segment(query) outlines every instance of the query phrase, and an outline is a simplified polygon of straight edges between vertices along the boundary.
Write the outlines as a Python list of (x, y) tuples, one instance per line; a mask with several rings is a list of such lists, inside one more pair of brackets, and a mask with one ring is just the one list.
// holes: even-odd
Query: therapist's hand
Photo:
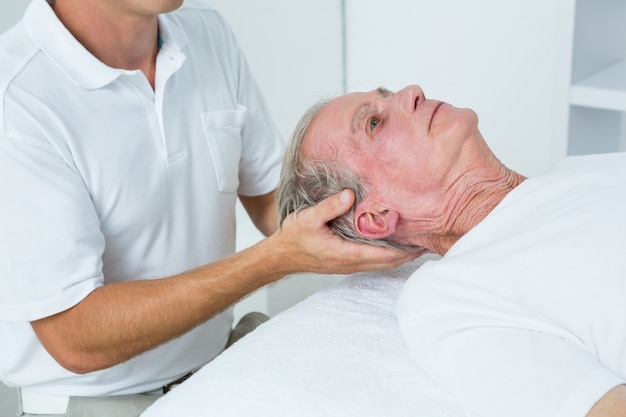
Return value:
[(354, 201), (354, 193), (350, 190), (345, 190), (322, 201), (317, 205), (289, 215), (284, 221), (280, 229), (269, 238), (280, 240), (280, 249), (285, 257), (285, 267), (292, 272), (309, 272), (347, 274), (360, 271), (389, 269), (411, 260), (424, 253), (424, 251), (409, 253), (401, 251), (364, 244), (349, 242), (338, 236), (328, 227), (327, 222), (341, 215), (350, 209)]

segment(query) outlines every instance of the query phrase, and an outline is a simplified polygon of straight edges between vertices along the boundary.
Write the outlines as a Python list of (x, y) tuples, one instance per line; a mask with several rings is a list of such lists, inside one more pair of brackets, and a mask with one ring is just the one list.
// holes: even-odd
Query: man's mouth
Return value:
[(439, 109), (444, 103), (445, 102), (438, 102), (434, 107), (434, 109), (431, 115), (431, 118), (429, 124), (428, 130), (430, 131), (431, 126), (434, 119), (435, 115)]

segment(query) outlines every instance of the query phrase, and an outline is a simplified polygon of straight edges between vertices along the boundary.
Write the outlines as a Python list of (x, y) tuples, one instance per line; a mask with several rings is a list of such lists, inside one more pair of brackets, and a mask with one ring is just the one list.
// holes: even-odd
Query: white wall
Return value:
[[(0, 33), (5, 31), (19, 20), (23, 13), (29, 0), (0, 0)], [(17, 413), (17, 399), (15, 389), (6, 387), (4, 384), (0, 383), (0, 417), (14, 417)]]
[(27, 5), (29, 4), (30, 0), (0, 0), (0, 33), (4, 32), (4, 31), (17, 22), (22, 15)]
[[(15, 23), (23, 15), (23, 11), (30, 0), (0, 0), (0, 33), (2, 33)], [(7, 387), (0, 383), (0, 417), (14, 417), (17, 413), (17, 399), (15, 389)]]
[[(0, 0), (0, 33), (2, 33), (15, 23), (22, 15), (25, 8), (28, 3), (28, 0)], [(17, 398), (14, 388), (9, 388), (0, 383), (0, 417), (14, 417), (17, 413)]]

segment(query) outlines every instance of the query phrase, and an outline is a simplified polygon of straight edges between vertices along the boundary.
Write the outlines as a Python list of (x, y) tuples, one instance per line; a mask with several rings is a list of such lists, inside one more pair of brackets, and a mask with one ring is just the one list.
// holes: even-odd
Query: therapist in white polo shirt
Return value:
[[(219, 14), (199, 2), (172, 0), (32, 0), (22, 21), (0, 38), (0, 341), (0, 377), (5, 384), (20, 387), (24, 414), (87, 414), (82, 407), (97, 408), (102, 400), (108, 416), (118, 404), (128, 416), (136, 414), (155, 398), (142, 394), (163, 392), (163, 387), (205, 364), (223, 350), (232, 331), (232, 304), (254, 290), (296, 271), (340, 273), (392, 267), (412, 258), (411, 254), (349, 243), (335, 236), (325, 223), (350, 208), (354, 195), (345, 191), (289, 219), (278, 231), (274, 194), (284, 147), (237, 43)], [(239, 197), (258, 228), (269, 237), (248, 250), (233, 255), (235, 247), (235, 202)]]

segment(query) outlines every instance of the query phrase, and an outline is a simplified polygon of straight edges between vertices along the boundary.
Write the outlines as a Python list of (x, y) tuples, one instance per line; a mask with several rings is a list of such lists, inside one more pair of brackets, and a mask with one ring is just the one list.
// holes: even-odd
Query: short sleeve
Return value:
[(0, 178), (0, 194), (2, 198), (0, 222), (0, 319), (7, 321), (32, 321), (60, 312), (76, 304), (103, 282), (101, 257), (104, 249), (104, 239), (99, 228), (99, 221), (83, 182), (75, 169), (48, 143), (43, 140), (25, 139), (19, 140), (0, 136), (0, 164), (2, 171)]

